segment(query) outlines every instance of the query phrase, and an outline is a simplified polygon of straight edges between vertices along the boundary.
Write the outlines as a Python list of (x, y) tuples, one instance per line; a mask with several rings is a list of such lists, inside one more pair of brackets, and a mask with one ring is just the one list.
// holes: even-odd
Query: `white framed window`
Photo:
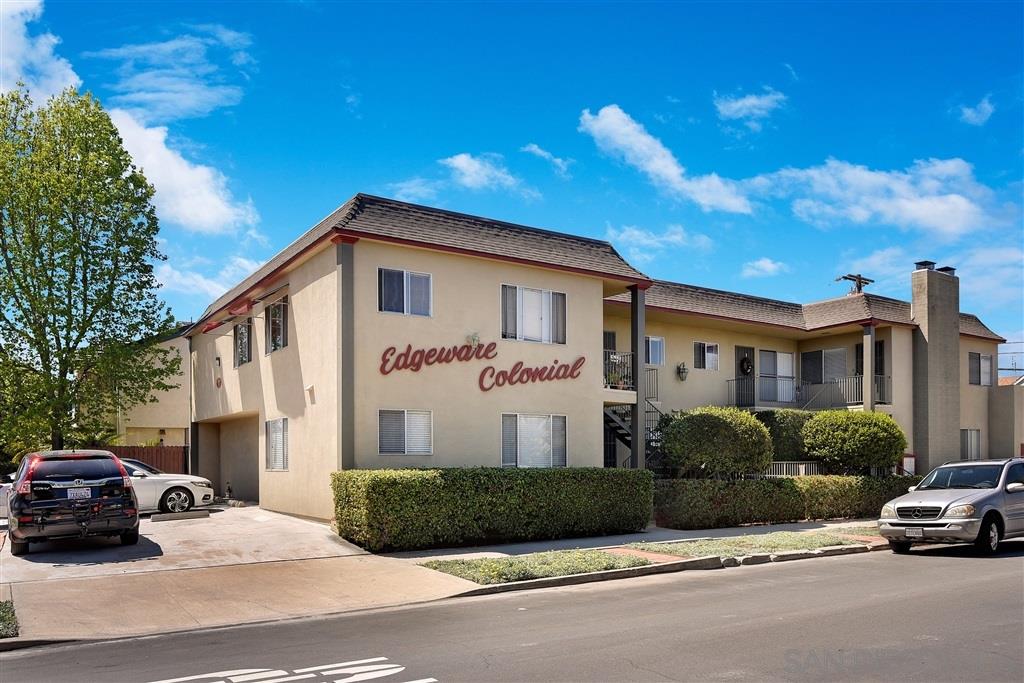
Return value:
[(266, 470), (283, 471), (288, 470), (288, 418), (279, 418), (266, 421)]
[(396, 410), (378, 410), (378, 453), (384, 455), (431, 455), (433, 434), (432, 411), (400, 409)]
[(428, 274), (380, 267), (378, 271), (378, 311), (385, 312), (428, 317), (432, 315), (432, 276)]
[(665, 361), (665, 341), (663, 337), (646, 336), (645, 339), (645, 360), (647, 364), (654, 365), (664, 365)]
[(715, 371), (719, 370), (719, 344), (699, 341), (694, 341), (693, 344), (694, 351), (693, 368), (698, 369), (711, 370)]
[(512, 339), (545, 343), (566, 344), (566, 294), (561, 292), (503, 284), (501, 288), (501, 335), (503, 339)]
[(503, 467), (546, 468), (567, 466), (567, 417), (562, 415), (501, 414), (501, 463)]
[(961, 445), (961, 460), (979, 460), (981, 456), (981, 431), (977, 429), (960, 429)]
[(233, 331), (234, 353), (234, 367), (238, 367), (251, 361), (252, 359), (252, 342), (251, 338), (252, 326), (252, 318), (250, 317), (241, 322), (234, 325)]
[(264, 313), (265, 323), (266, 353), (269, 354), (288, 345), (288, 297), (285, 296), (266, 306)]

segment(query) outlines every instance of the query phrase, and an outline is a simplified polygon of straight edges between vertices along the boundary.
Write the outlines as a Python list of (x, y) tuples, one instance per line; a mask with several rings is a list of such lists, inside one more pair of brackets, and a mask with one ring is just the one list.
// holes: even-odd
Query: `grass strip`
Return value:
[(697, 557), (716, 555), (723, 557), (734, 557), (762, 553), (770, 553), (794, 550), (807, 550), (836, 545), (856, 545), (860, 542), (831, 533), (815, 532), (774, 532), (766, 534), (757, 534), (692, 541), (685, 541), (670, 543), (635, 543), (628, 546), (636, 549), (673, 555)]
[(648, 560), (639, 557), (614, 555), (596, 550), (566, 550), (535, 553), (517, 556), (493, 558), (439, 560), (424, 562), (422, 566), (453, 575), (484, 585), (496, 584), (540, 578), (562, 576), (606, 570), (645, 566), (651, 564)]

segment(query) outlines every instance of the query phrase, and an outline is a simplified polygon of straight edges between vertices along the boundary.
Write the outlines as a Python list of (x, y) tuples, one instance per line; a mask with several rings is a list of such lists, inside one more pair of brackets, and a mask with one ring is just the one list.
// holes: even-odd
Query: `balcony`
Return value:
[[(727, 405), (739, 407), (789, 407), (810, 410), (824, 410), (859, 405), (863, 405), (863, 376), (857, 375), (835, 379), (821, 384), (812, 384), (792, 378), (762, 376), (758, 377), (746, 377), (727, 380)], [(874, 380), (875, 404), (891, 404), (891, 376), (875, 375)]]
[[(604, 379), (604, 388), (628, 391), (636, 391), (636, 386), (633, 376), (633, 353), (605, 350), (603, 367)], [(644, 383), (645, 395), (648, 400), (658, 401), (659, 390), (658, 367), (646, 367), (644, 373)]]

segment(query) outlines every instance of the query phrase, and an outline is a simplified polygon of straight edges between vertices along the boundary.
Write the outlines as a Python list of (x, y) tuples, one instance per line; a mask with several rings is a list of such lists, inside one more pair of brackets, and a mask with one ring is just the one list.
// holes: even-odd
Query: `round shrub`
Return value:
[(802, 434), (802, 430), (805, 424), (815, 413), (810, 411), (791, 409), (781, 409), (777, 410), (767, 410), (756, 412), (754, 416), (767, 427), (771, 437), (775, 461), (797, 461), (806, 460), (808, 456)]
[(663, 449), (669, 465), (679, 468), (684, 476), (709, 477), (731, 476), (764, 472), (772, 460), (772, 446), (768, 429), (749, 413), (735, 408), (705, 407), (667, 416), (661, 425)]
[(888, 414), (871, 412), (834, 411), (824, 411), (816, 414), (803, 426), (802, 434), (809, 457), (820, 460), (829, 472), (844, 474), (860, 474), (873, 467), (891, 467), (899, 463), (907, 446), (906, 438), (899, 426)]

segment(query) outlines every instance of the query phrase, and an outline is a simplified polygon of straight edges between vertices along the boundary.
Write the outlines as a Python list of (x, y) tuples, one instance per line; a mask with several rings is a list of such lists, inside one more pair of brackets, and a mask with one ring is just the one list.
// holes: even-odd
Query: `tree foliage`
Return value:
[(772, 442), (767, 428), (749, 413), (735, 408), (703, 407), (666, 416), (660, 424), (663, 447), (670, 465), (680, 468), (682, 476), (695, 477), (724, 477), (763, 472), (772, 461)]
[(892, 417), (883, 413), (837, 410), (816, 413), (803, 427), (802, 434), (809, 457), (820, 460), (830, 473), (843, 474), (862, 474), (874, 467), (890, 467), (899, 464), (907, 446), (906, 438), (900, 427)]
[(61, 448), (107, 427), (114, 412), (151, 399), (153, 392), (173, 388), (169, 382), (181, 366), (178, 354), (156, 343), (174, 325), (168, 310), (157, 296), (153, 265), (164, 258), (157, 246), (158, 224), (152, 200), (154, 189), (132, 163), (111, 120), (94, 98), (69, 89), (36, 108), (23, 87), (0, 95), (0, 379), (0, 448), (14, 451), (44, 446)]

